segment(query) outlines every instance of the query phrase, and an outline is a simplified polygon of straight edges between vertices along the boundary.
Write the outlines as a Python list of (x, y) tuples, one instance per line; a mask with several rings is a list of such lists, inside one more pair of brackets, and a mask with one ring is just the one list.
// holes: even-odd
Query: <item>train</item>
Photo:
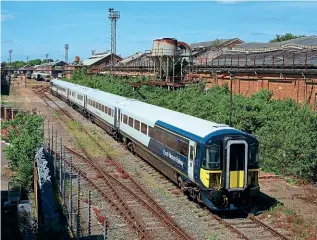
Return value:
[(116, 139), (126, 145), (129, 150), (142, 158), (172, 181), (194, 201), (202, 204), (213, 210), (225, 210), (244, 209), (250, 207), (254, 199), (260, 193), (259, 178), (259, 159), (258, 154), (259, 142), (256, 137), (252, 135), (224, 124), (219, 124), (137, 100), (116, 95), (96, 89), (90, 88), (54, 78), (50, 83), (50, 89), (52, 94), (70, 105), (91, 121), (99, 126)]

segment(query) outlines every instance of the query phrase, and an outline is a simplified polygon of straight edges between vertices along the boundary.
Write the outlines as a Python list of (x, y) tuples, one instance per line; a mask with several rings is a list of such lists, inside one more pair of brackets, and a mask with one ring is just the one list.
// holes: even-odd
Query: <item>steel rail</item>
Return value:
[[(150, 240), (152, 239), (149, 234), (144, 228), (137, 220), (136, 216), (126, 207), (124, 202), (120, 197), (119, 202), (115, 202), (114, 200), (110, 198), (108, 194), (104, 191), (95, 183), (90, 179), (87, 177), (86, 173), (81, 170), (74, 164), (72, 164), (72, 168), (76, 171), (90, 184), (112, 205), (124, 215), (125, 217), (143, 237), (142, 239), (146, 239)], [(71, 163), (65, 158), (61, 158), (70, 166)]]
[[(82, 149), (85, 154), (88, 157), (86, 158), (80, 154), (69, 148), (66, 148), (68, 151), (80, 157), (85, 161), (88, 162), (103, 175), (108, 183), (110, 178), (122, 187), (145, 205), (149, 209), (157, 215), (165, 225), (175, 232), (177, 235), (183, 239), (193, 239), (187, 235), (185, 231), (179, 226), (175, 222), (164, 209), (157, 204), (148, 194), (132, 177), (128, 175), (118, 163), (112, 159), (106, 151), (90, 134), (86, 129), (83, 129), (86, 134), (104, 151), (108, 158), (117, 168), (121, 173), (126, 173), (130, 180), (134, 184), (145, 197), (145, 200), (132, 191), (129, 187), (126, 186), (111, 175), (99, 167), (95, 163), (91, 158), (85, 149)], [(70, 119), (74, 120), (74, 118), (66, 111), (57, 104), (57, 103), (47, 96), (42, 91), (38, 93), (41, 93), (48, 99), (52, 102), (64, 112)]]
[[(117, 198), (118, 202), (116, 202), (113, 200), (100, 188), (91, 180), (87, 177), (85, 173), (82, 172), (78, 167), (73, 164), (73, 168), (77, 171), (97, 189), (99, 193), (103, 195), (107, 200), (119, 210), (132, 225), (144, 238), (145, 239), (151, 240), (152, 239), (149, 233), (138, 219), (119, 195), (114, 189), (114, 188), (111, 183), (110, 183), (106, 180), (108, 184), (113, 191)], [(48, 106), (52, 109), (48, 102), (48, 101), (43, 98), (46, 95), (42, 92), (38, 91), (39, 94), (41, 94), (43, 100), (46, 104)], [(68, 160), (64, 159), (69, 164)], [(81, 150), (85, 151), (84, 149)]]

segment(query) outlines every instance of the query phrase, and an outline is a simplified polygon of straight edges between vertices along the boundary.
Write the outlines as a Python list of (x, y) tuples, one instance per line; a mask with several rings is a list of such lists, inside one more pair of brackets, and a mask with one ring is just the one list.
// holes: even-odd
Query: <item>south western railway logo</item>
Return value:
[(164, 149), (163, 150), (163, 155), (164, 155), (169, 158), (173, 161), (182, 166), (182, 168), (184, 163), (179, 157), (175, 156), (174, 156), (169, 152)]

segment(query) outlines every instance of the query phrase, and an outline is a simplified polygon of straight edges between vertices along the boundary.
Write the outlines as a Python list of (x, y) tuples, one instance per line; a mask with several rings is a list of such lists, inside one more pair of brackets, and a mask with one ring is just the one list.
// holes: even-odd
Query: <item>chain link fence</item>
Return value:
[(96, 196), (93, 202), (94, 195), (93, 190), (90, 191), (87, 181), (77, 172), (74, 169), (74, 157), (66, 151), (62, 137), (58, 137), (58, 133), (50, 124), (49, 119), (46, 123), (46, 134), (44, 144), (44, 149), (53, 158), (53, 180), (59, 195), (63, 209), (64, 214), (67, 219), (67, 227), (71, 234), (73, 239), (85, 239), (104, 240), (108, 239), (108, 225), (105, 217), (98, 216), (92, 203), (98, 200)]

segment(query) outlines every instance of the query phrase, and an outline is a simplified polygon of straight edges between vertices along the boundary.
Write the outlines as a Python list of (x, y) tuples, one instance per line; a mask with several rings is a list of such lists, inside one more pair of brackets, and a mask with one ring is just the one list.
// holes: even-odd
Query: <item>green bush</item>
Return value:
[[(290, 175), (305, 179), (317, 180), (317, 114), (311, 110), (311, 107), (307, 105), (298, 105), (292, 100), (272, 100), (272, 92), (266, 90), (262, 90), (251, 97), (245, 97), (241, 95), (233, 95), (233, 106), (232, 125), (236, 128), (255, 135), (260, 140), (260, 151), (261, 167), (266, 171), (271, 171), (283, 175)], [(197, 117), (211, 121), (228, 124), (229, 120), (230, 92), (226, 86), (216, 86), (206, 91), (203, 84), (198, 84), (174, 91), (170, 91), (157, 87), (142, 86), (139, 90), (133, 90), (133, 87), (126, 83), (123, 84), (121, 79), (113, 79), (116, 81), (110, 81), (111, 76), (87, 76), (83, 70), (75, 73), (69, 81), (78, 84), (83, 85), (126, 97), (135, 98), (142, 101), (188, 114)]]
[(24, 187), (30, 187), (32, 183), (33, 175), (33, 167), (35, 152), (36, 148), (40, 146), (41, 143), (43, 143), (43, 117), (34, 114), (22, 113), (22, 112), (17, 114), (14, 120), (11, 120), (2, 124), (2, 129), (8, 129), (9, 133), (7, 138), (5, 140), (12, 144), (5, 149), (10, 165), (12, 171), (16, 172), (15, 179), (18, 182)]

